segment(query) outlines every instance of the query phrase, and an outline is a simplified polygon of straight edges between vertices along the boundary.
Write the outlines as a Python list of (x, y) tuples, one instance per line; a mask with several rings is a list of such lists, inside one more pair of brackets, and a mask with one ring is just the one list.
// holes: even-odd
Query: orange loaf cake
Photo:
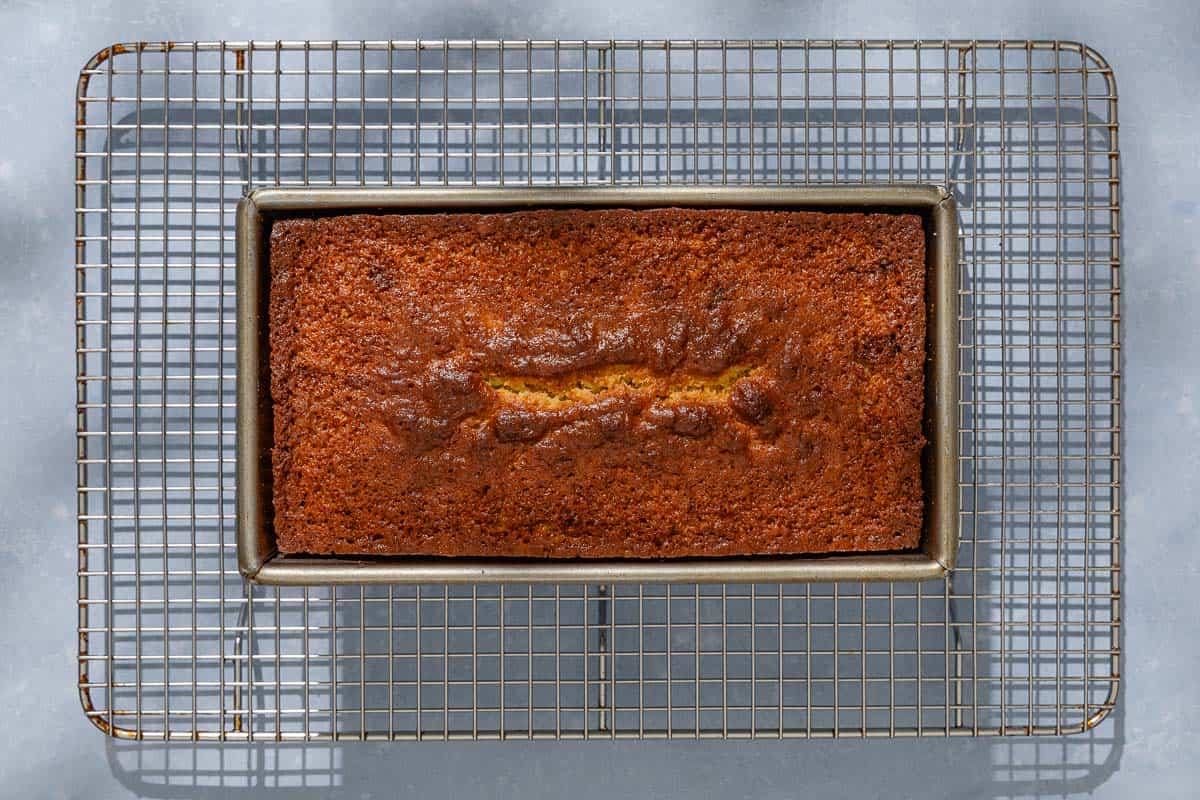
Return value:
[(276, 220), (270, 234), (270, 368), (274, 419), (273, 466), (274, 528), (281, 553), (573, 558), (659, 558), (909, 550), (918, 547), (922, 524), (923, 370), (925, 355), (925, 239), (919, 215), (661, 209), (356, 215)]

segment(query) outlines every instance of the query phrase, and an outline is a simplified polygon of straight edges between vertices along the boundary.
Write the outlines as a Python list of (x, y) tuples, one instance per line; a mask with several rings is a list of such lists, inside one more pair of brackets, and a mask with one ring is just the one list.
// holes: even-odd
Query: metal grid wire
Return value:
[[(87, 717), (114, 736), (151, 739), (522, 738), (879, 736), (1061, 733), (1091, 728), (1114, 708), (1119, 666), (1119, 237), (1117, 103), (1112, 71), (1093, 50), (1068, 42), (743, 42), (402, 42), (144, 43), (107, 48), (84, 66), (78, 90), (77, 183), (79, 685)], [(950, 581), (920, 584), (690, 585), (252, 588), (236, 572), (234, 535), (234, 205), (252, 187), (268, 185), (504, 185), (936, 182), (952, 187), (961, 210), (961, 564)]]

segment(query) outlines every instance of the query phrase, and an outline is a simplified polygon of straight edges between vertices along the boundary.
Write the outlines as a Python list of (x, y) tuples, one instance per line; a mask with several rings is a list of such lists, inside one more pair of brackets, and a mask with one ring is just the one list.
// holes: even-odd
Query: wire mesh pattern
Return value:
[[(881, 736), (1063, 733), (1088, 729), (1112, 710), (1119, 680), (1120, 369), (1117, 97), (1111, 69), (1081, 44), (1054, 42), (670, 41), (422, 42), (140, 43), (107, 48), (83, 67), (78, 91), (76, 268), (78, 417), (79, 686), (87, 717), (111, 735), (144, 739), (543, 738)], [(273, 185), (511, 185), (940, 182), (955, 192), (961, 218), (961, 563), (950, 580), (923, 584), (694, 585), (252, 588), (237, 573), (234, 538), (234, 207), (249, 188)]]

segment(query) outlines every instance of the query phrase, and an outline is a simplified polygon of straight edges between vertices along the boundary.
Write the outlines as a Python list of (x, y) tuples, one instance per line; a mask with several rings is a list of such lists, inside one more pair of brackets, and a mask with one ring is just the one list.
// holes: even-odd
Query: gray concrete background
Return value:
[[(683, 797), (1023, 797), (1027, 796), (1196, 797), (1200, 768), (1200, 624), (1197, 613), (1200, 357), (1196, 307), (1200, 307), (1200, 49), (1200, 8), (1188, 0), (1151, 0), (1135, 4), (1104, 0), (1006, 0), (977, 4), (939, 0), (823, 0), (809, 3), (709, 2), (690, 5), (659, 0), (624, 0), (588, 5), (527, 0), (415, 0), (407, 4), (309, 0), (284, 11), (253, 3), (210, 0), (183, 4), (105, 0), (76, 4), (7, 0), (0, 10), (0, 473), (0, 797), (253, 796), (297, 789), (308, 796)], [(1125, 512), (1125, 675), (1119, 712), (1091, 736), (1037, 740), (635, 743), (169, 747), (113, 744), (83, 720), (75, 689), (74, 456), (72, 299), (72, 99), (77, 69), (90, 54), (111, 41), (145, 39), (410, 38), (417, 37), (845, 37), (894, 38), (990, 37), (1078, 39), (1097, 47), (1113, 65), (1119, 83), (1124, 217)]]

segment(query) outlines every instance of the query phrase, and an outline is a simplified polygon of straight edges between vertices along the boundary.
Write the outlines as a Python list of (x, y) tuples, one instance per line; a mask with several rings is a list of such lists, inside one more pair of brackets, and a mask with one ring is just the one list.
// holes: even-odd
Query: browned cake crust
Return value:
[(507, 214), (359, 215), (275, 222), (271, 235), (270, 349), (274, 411), (273, 492), (278, 547), (282, 553), (655, 558), (913, 549), (920, 539), (924, 340), (924, 237), (921, 220), (913, 215), (662, 209), (533, 211)]

